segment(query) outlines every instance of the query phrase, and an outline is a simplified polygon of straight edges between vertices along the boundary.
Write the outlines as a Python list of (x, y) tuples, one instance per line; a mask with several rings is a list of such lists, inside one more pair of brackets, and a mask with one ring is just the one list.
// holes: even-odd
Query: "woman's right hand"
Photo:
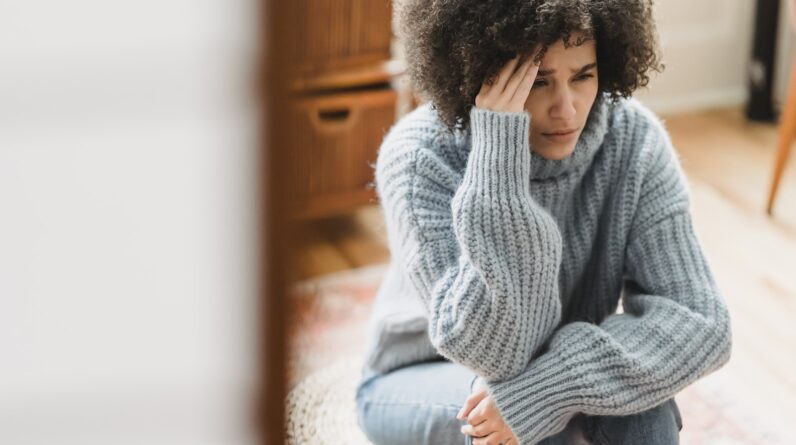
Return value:
[(518, 112), (523, 111), (525, 103), (538, 73), (539, 65), (533, 61), (540, 48), (536, 48), (532, 55), (516, 56), (508, 62), (501, 68), (497, 80), (491, 85), (484, 82), (475, 100), (475, 107), (495, 111)]
[(472, 393), (467, 399), (464, 406), (456, 417), (461, 420), (467, 420), (467, 425), (461, 426), (461, 432), (472, 437), (474, 445), (492, 444), (515, 445), (519, 444), (519, 440), (503, 418), (492, 397), (488, 394), (488, 390), (483, 378), (479, 376), (476, 380)]

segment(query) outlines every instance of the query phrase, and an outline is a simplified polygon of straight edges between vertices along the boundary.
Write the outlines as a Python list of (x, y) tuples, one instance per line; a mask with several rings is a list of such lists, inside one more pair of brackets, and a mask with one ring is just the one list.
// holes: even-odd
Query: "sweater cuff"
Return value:
[(504, 420), (516, 435), (522, 445), (533, 444), (564, 430), (571, 418), (583, 409), (583, 401), (588, 397), (586, 393), (590, 385), (580, 376), (561, 370), (571, 370), (577, 367), (577, 357), (566, 358), (552, 351), (544, 354), (531, 361), (527, 369), (515, 377), (503, 381), (487, 383), (487, 390)]
[(482, 108), (472, 107), (470, 111), (470, 118), (472, 145), (468, 160), (467, 180), (482, 190), (491, 190), (503, 195), (510, 194), (525, 193), (530, 185), (531, 162), (529, 135), (531, 116), (527, 111), (517, 112), (496, 111)]

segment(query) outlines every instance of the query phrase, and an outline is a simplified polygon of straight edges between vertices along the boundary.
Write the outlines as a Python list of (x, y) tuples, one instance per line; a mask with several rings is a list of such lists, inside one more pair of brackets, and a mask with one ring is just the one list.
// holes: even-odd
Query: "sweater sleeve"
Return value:
[(562, 430), (574, 414), (622, 416), (638, 413), (659, 405), (698, 379), (718, 369), (729, 360), (731, 352), (731, 330), (729, 313), (695, 234), (689, 210), (689, 197), (686, 180), (667, 136), (660, 136), (657, 148), (651, 156), (639, 189), (637, 209), (633, 217), (625, 257), (625, 285), (622, 299), (623, 313), (611, 314), (598, 325), (585, 322), (575, 322), (564, 325), (552, 335), (549, 349), (535, 360), (519, 375), (501, 382), (488, 382), (488, 390), (503, 417), (523, 444), (533, 444)]
[(505, 379), (521, 372), (560, 322), (561, 314), (557, 276), (562, 253), (561, 236), (553, 218), (533, 200), (530, 194), (530, 150), (528, 141), (530, 116), (527, 112), (501, 112), (473, 107), (470, 112), (472, 144), (463, 173), (454, 171), (429, 144), (439, 144), (421, 131), (402, 130), (388, 136), (377, 160), (376, 182), (384, 212), (393, 255), (402, 263), (407, 276), (428, 310), (429, 319), (428, 332), (431, 343), (442, 356), (466, 366), (487, 379)]

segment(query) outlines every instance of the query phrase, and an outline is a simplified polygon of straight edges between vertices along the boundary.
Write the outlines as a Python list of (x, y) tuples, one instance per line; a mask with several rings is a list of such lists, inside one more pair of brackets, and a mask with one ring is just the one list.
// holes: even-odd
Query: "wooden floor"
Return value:
[(670, 117), (666, 122), (692, 186), (692, 210), (698, 234), (730, 310), (733, 327), (733, 352), (730, 364), (697, 383), (704, 388), (713, 388), (717, 394), (730, 391), (731, 397), (744, 402), (739, 411), (765, 416), (771, 428), (784, 427), (778, 430), (782, 443), (796, 443), (792, 428), (796, 419), (796, 156), (785, 171), (773, 216), (769, 217), (764, 210), (773, 167), (777, 134), (775, 126), (747, 123), (738, 108)]
[[(787, 426), (781, 430), (788, 432), (796, 422), (796, 152), (785, 171), (773, 217), (769, 217), (764, 210), (772, 173), (777, 134), (774, 125), (747, 123), (740, 108), (733, 108), (664, 117), (664, 122), (669, 130), (692, 188), (692, 210), (698, 234), (731, 312), (733, 327), (733, 357), (727, 366), (697, 383), (718, 396), (730, 387), (734, 398), (744, 402), (736, 409), (766, 418), (770, 425)], [(390, 261), (379, 206), (372, 204), (347, 217), (332, 218), (304, 225), (301, 229), (303, 244), (296, 266), (301, 277), (311, 277), (341, 270)], [(783, 443), (796, 443), (789, 437)]]

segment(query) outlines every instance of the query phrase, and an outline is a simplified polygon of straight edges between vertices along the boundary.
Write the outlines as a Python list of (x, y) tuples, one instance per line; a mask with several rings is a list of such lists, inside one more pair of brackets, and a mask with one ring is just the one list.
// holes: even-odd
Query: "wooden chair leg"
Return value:
[(780, 180), (789, 155), (791, 150), (791, 144), (796, 134), (796, 64), (792, 69), (787, 101), (779, 122), (779, 129), (778, 144), (773, 177), (770, 188), (767, 206), (768, 215), (772, 214), (773, 207)]

